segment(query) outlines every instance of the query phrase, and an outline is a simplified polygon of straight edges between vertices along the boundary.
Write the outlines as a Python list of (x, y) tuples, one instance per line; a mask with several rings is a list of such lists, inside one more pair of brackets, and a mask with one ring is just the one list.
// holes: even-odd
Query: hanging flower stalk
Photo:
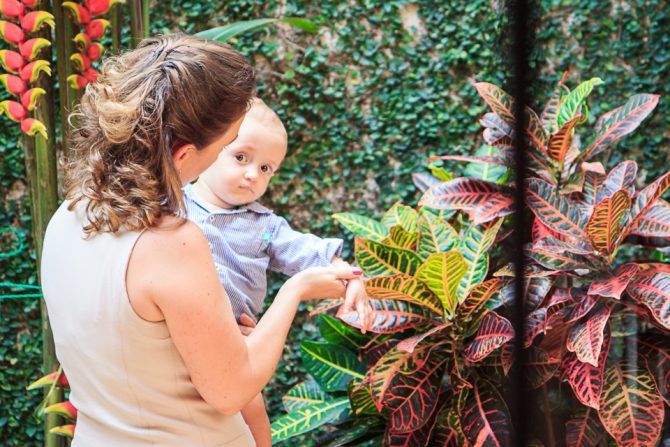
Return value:
[[(64, 425), (53, 427), (49, 430), (50, 433), (72, 439), (74, 434), (78, 410), (68, 399), (42, 408), (41, 413), (45, 414), (54, 414), (63, 417), (68, 423)], [(69, 389), (69, 382), (61, 366), (59, 369), (35, 381), (26, 388), (30, 390), (49, 387), (49, 391), (41, 406), (43, 407), (48, 400), (49, 396), (57, 389)]]
[(42, 72), (51, 77), (51, 68), (48, 60), (39, 59), (41, 50), (51, 45), (49, 40), (39, 37), (29, 37), (41, 29), (45, 25), (53, 28), (55, 24), (54, 18), (50, 13), (36, 9), (40, 2), (36, 0), (0, 0), (0, 13), (3, 17), (0, 21), (0, 36), (9, 44), (11, 49), (0, 50), (0, 62), (7, 73), (0, 74), (0, 79), (6, 90), (16, 99), (8, 99), (0, 102), (0, 114), (6, 114), (11, 120), (20, 124), (22, 132), (30, 136), (41, 135), (44, 139), (48, 139), (46, 126), (40, 121), (30, 116), (37, 106), (42, 96), (46, 93), (44, 89), (34, 86)]
[(74, 89), (82, 89), (89, 83), (96, 82), (99, 72), (92, 64), (99, 61), (104, 51), (104, 47), (99, 41), (104, 35), (110, 24), (108, 20), (99, 17), (108, 13), (114, 4), (123, 2), (119, 0), (84, 0), (82, 4), (72, 1), (65, 1), (62, 5), (70, 11), (74, 20), (80, 31), (73, 39), (77, 50), (70, 58), (77, 73), (68, 76), (69, 86)]

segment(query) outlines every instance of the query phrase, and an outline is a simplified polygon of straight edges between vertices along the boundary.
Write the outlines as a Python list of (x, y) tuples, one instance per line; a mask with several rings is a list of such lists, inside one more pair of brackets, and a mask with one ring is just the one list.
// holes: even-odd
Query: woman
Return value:
[(181, 187), (198, 176), (235, 137), (255, 90), (254, 73), (245, 58), (222, 44), (180, 34), (145, 40), (138, 49), (105, 62), (99, 82), (89, 86), (74, 117), (76, 127), (72, 133), (73, 159), (67, 168), (67, 197), (48, 225), (42, 258), (42, 283), (59, 359), (72, 386), (70, 399), (79, 411), (73, 446), (254, 446), (252, 438), (238, 411), (266, 385), (278, 362), (292, 320), (300, 300), (343, 296), (343, 281), (361, 274), (347, 267), (306, 270), (287, 281), (253, 332), (247, 338), (241, 335), (218, 277), (204, 235), (195, 225), (184, 220)]

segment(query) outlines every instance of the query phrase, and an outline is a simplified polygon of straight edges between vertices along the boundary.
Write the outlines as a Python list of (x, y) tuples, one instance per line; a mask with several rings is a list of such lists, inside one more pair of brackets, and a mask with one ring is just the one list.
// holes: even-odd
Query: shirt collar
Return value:
[(261, 214), (269, 214), (273, 212), (256, 201), (230, 209), (212, 209), (212, 205), (200, 198), (192, 189), (191, 183), (183, 188), (183, 192), (201, 208), (210, 214), (234, 214), (243, 213), (249, 211)]

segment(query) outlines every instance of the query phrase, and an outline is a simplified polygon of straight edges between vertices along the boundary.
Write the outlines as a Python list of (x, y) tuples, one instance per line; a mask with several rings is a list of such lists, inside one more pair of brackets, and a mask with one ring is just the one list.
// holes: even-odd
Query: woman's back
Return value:
[(153, 323), (141, 319), (131, 307), (126, 290), (126, 270), (132, 250), (141, 233), (126, 231), (97, 234), (85, 240), (82, 228), (85, 222), (84, 202), (80, 201), (73, 212), (67, 210), (68, 201), (61, 206), (50, 222), (45, 239), (42, 261), (42, 285), (52, 325), (57, 355), (69, 379), (72, 389), (70, 399), (79, 411), (74, 446), (118, 445), (123, 446), (150, 445), (170, 446), (205, 445), (253, 446), (253, 438), (240, 415), (228, 416), (221, 414), (204, 401), (191, 382), (188, 372), (169, 335), (165, 322)]

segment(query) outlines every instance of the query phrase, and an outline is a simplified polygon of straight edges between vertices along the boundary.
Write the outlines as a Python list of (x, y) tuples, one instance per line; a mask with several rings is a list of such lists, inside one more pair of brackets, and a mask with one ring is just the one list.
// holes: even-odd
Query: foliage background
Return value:
[[(409, 174), (424, 169), (427, 156), (444, 153), (472, 153), (481, 143), (478, 119), (486, 109), (469, 83), (476, 78), (504, 86), (509, 82), (502, 4), (495, 0), (450, 1), (322, 1), (272, 0), (188, 1), (154, 2), (151, 12), (152, 33), (195, 32), (232, 21), (279, 16), (306, 16), (321, 26), (318, 35), (307, 35), (283, 26), (240, 37), (233, 45), (252, 59), (259, 73), (259, 94), (279, 113), (290, 134), (289, 154), (264, 202), (291, 221), (295, 228), (325, 236), (347, 237), (346, 257), (351, 257), (351, 241), (329, 217), (333, 212), (350, 211), (377, 217), (396, 200), (415, 205), (418, 197)], [(538, 109), (564, 70), (570, 70), (569, 85), (597, 75), (606, 82), (592, 94), (592, 103), (606, 110), (618, 106), (629, 94), (645, 92), (662, 94), (661, 102), (652, 117), (613, 150), (608, 165), (629, 157), (639, 162), (641, 184), (659, 175), (670, 163), (670, 124), (667, 74), (670, 70), (670, 13), (663, 0), (628, 2), (621, 0), (546, 0), (538, 2), (533, 21), (537, 27), (533, 56), (535, 103)], [(31, 413), (41, 397), (23, 390), (26, 384), (40, 376), (39, 307), (36, 300), (0, 300), (0, 438), (6, 446), (41, 445), (41, 426)], [(0, 223), (0, 228), (11, 225), (28, 236), (30, 225), (28, 199), (25, 192), (23, 157), (15, 127), (7, 123), (0, 131)], [(280, 396), (303, 377), (298, 348), (301, 339), (315, 337), (316, 329), (303, 312), (296, 323), (277, 374), (266, 390), (271, 419), (281, 414)], [(27, 251), (10, 259), (0, 259), (0, 281), (36, 283), (34, 255)], [(4, 238), (3, 251), (10, 251), (11, 238)], [(274, 277), (272, 292), (281, 284), (281, 277)], [(299, 445), (309, 445), (309, 439), (301, 439)]]

